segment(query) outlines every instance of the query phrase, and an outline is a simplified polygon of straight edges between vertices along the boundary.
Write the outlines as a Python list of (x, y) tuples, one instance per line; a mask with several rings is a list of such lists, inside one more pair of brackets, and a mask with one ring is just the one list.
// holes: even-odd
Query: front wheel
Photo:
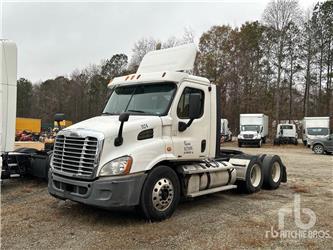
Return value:
[(140, 202), (140, 207), (143, 214), (146, 219), (150, 221), (160, 221), (168, 218), (172, 215), (176, 208), (180, 199), (180, 185), (179, 180), (177, 175), (170, 167), (164, 166), (158, 166), (151, 171), (146, 180), (143, 187)]
[(260, 139), (257, 146), (259, 149), (262, 145), (262, 140)]
[(324, 152), (324, 147), (322, 145), (318, 144), (313, 146), (313, 150), (315, 153), (316, 154), (323, 154)]

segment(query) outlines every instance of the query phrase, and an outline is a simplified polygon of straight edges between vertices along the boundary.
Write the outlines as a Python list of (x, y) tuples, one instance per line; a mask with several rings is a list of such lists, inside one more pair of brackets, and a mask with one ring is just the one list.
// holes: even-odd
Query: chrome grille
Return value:
[(98, 139), (94, 137), (78, 137), (62, 135), (58, 135), (56, 138), (54, 148), (52, 164), (53, 169), (57, 171), (66, 175), (74, 176), (91, 177), (97, 164), (98, 150)]
[(244, 138), (247, 139), (251, 139), (255, 136), (252, 134), (244, 134)]

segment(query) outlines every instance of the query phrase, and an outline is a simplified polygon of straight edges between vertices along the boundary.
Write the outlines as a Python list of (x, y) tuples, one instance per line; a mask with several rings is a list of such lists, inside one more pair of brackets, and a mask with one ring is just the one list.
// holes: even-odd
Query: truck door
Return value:
[[(172, 113), (173, 122), (172, 129), (172, 139), (174, 147), (174, 153), (178, 159), (193, 159), (204, 158), (208, 156), (210, 143), (209, 139), (210, 133), (210, 93), (207, 85), (203, 85), (184, 82), (179, 88), (173, 104)], [(193, 120), (192, 124), (184, 131), (179, 131), (179, 122), (187, 123), (189, 120), (189, 98), (191, 94), (199, 94), (202, 103), (201, 108), (201, 116), (197, 119)]]

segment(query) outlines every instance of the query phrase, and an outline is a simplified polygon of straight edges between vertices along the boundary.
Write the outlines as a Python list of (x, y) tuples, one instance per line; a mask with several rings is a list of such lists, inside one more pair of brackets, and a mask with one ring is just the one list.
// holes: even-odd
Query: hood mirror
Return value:
[(128, 121), (129, 119), (130, 114), (125, 112), (124, 112), (119, 115), (119, 120), (121, 123), (119, 128), (118, 135), (115, 139), (114, 144), (116, 147), (119, 146), (121, 146), (123, 142), (122, 131), (123, 133), (123, 127), (124, 123)]

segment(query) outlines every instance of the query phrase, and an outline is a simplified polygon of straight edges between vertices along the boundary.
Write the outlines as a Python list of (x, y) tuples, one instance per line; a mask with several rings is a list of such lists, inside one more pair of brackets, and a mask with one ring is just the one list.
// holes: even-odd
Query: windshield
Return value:
[(280, 129), (285, 130), (292, 130), (293, 128), (293, 126), (291, 125), (282, 125), (281, 124)]
[(259, 132), (260, 130), (260, 126), (258, 125), (242, 125), (241, 128), (242, 131), (254, 131)]
[(308, 135), (328, 135), (329, 133), (329, 129), (327, 128), (309, 128), (307, 129)]
[(167, 113), (174, 94), (175, 93), (176, 85), (173, 83), (151, 83), (147, 84), (142, 84), (138, 85), (124, 86), (116, 87), (113, 91), (103, 112), (103, 114), (119, 114), (123, 112), (131, 112), (141, 114), (162, 115)]

